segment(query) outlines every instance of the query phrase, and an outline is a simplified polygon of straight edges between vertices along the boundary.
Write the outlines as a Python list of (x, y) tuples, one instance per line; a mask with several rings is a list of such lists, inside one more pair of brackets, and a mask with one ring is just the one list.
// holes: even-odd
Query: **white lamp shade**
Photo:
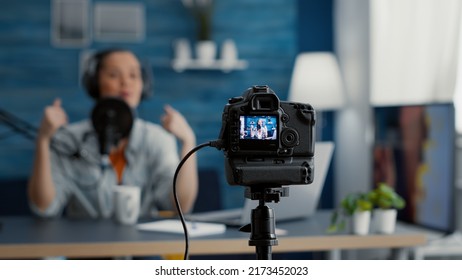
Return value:
[(296, 59), (292, 76), (288, 99), (291, 101), (311, 104), (315, 110), (330, 110), (337, 109), (343, 106), (345, 102), (345, 98), (343, 92), (343, 84), (338, 64), (334, 55), (329, 52), (308, 52), (299, 54)]

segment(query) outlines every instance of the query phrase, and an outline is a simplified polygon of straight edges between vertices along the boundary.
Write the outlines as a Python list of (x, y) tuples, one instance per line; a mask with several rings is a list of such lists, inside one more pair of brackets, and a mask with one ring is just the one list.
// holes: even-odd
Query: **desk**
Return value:
[[(45, 220), (32, 217), (13, 216), (0, 218), (2, 225), (0, 232), (0, 258), (37, 258), (50, 256), (87, 257), (132, 256), (177, 254), (184, 252), (184, 239), (182, 235), (153, 232), (139, 231), (134, 227), (120, 225), (110, 220), (79, 220), (57, 219)], [(330, 217), (330, 211), (320, 211), (311, 218), (292, 222), (277, 223), (277, 227), (289, 231), (286, 236), (278, 236), (279, 246), (273, 246), (273, 253), (284, 252), (325, 251), (348, 249), (388, 248), (406, 248), (424, 245), (426, 241), (426, 235), (417, 229), (399, 224), (394, 235), (374, 235), (360, 236), (344, 234), (326, 235), (325, 231), (328, 225)], [(249, 233), (238, 232), (237, 228), (228, 228), (225, 234), (190, 239), (190, 255), (213, 254), (222, 254), (255, 253), (255, 247), (248, 246)]]

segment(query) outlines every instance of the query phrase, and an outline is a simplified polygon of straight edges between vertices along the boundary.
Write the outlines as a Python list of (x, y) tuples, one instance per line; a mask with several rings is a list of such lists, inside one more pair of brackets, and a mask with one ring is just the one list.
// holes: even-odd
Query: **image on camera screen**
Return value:
[(240, 118), (240, 139), (261, 140), (277, 140), (278, 133), (277, 132), (277, 116), (255, 115), (250, 116), (248, 115), (241, 115)]

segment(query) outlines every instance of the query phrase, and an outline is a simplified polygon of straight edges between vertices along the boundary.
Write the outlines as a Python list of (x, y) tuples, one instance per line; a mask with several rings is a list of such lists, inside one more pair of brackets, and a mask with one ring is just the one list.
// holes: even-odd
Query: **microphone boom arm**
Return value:
[(15, 131), (19, 133), (29, 139), (34, 141), (36, 138), (38, 132), (38, 128), (19, 118), (10, 113), (5, 110), (0, 108), (0, 123), (2, 123), (11, 128)]

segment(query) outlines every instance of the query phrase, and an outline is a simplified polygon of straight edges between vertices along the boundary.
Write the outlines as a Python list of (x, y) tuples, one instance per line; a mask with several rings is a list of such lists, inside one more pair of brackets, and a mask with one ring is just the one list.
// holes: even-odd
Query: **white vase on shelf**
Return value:
[(238, 53), (236, 45), (233, 40), (229, 39), (228, 39), (223, 42), (221, 49), (221, 59), (220, 59), (222, 67), (226, 70), (227, 69), (231, 69), (237, 64), (238, 60)]
[(187, 39), (181, 38), (183, 39), (179, 39), (175, 40), (173, 44), (174, 48), (174, 56), (173, 65), (172, 65), (175, 70), (180, 72), (184, 70), (188, 66), (192, 59), (191, 49), (189, 41)]
[(196, 44), (196, 54), (197, 62), (205, 66), (211, 65), (215, 62), (216, 58), (217, 50), (216, 42), (209, 40), (206, 41), (197, 41)]
[(174, 59), (180, 61), (190, 61), (192, 57), (191, 52), (191, 50), (188, 39), (176, 39), (174, 43)]

